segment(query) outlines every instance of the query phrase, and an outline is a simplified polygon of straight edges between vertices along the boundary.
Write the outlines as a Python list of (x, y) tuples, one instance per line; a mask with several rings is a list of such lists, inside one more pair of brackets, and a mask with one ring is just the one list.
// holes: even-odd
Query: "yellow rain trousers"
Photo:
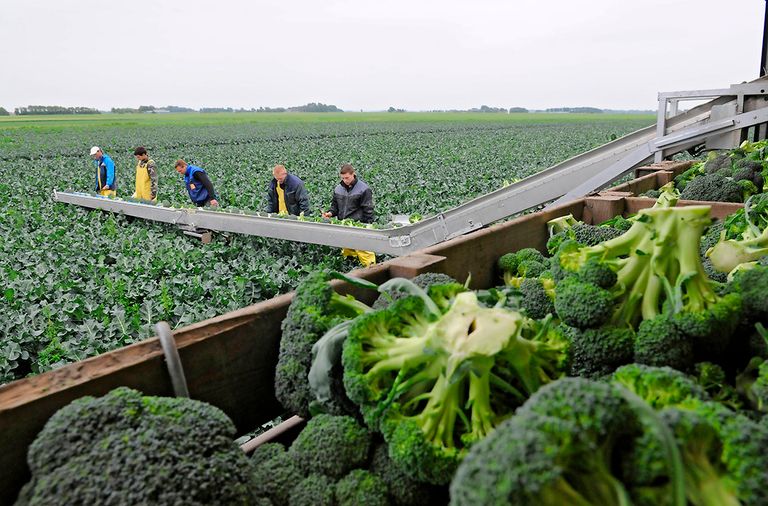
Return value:
[(357, 257), (363, 266), (366, 267), (373, 265), (376, 263), (375, 253), (370, 251), (357, 250), (345, 248), (342, 251), (342, 255), (346, 257), (352, 256)]
[[(135, 193), (134, 198), (146, 200), (153, 200), (151, 197), (151, 179), (146, 165), (142, 165), (140, 161), (136, 166), (136, 172)], [(148, 163), (153, 163), (150, 159)]]

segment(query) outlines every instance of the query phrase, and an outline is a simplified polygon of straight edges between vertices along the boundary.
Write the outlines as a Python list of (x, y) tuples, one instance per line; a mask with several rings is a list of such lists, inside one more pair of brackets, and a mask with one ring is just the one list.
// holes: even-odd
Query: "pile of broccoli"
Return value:
[(264, 504), (279, 506), (345, 506), (370, 505), (423, 506), (447, 502), (447, 490), (414, 480), (391, 463), (386, 446), (370, 431), (352, 417), (321, 414), (311, 419), (303, 430), (288, 448), (278, 443), (267, 443), (258, 447), (252, 455), (254, 494)]
[(684, 200), (734, 202), (745, 202), (750, 196), (763, 193), (765, 180), (768, 175), (768, 164), (766, 164), (766, 149), (768, 142), (764, 141), (753, 143), (746, 141), (736, 149), (719, 153), (711, 151), (706, 160), (696, 163), (689, 169), (675, 178), (675, 186), (681, 193), (680, 198)]
[(248, 459), (234, 442), (235, 426), (221, 410), (205, 403), (184, 398), (146, 397), (137, 391), (120, 386), (101, 398), (83, 397), (60, 409), (50, 418), (29, 449), (27, 459), (33, 478), (21, 491), (16, 505), (87, 504), (112, 504), (205, 505), (212, 504), (245, 505), (255, 504), (255, 484)]

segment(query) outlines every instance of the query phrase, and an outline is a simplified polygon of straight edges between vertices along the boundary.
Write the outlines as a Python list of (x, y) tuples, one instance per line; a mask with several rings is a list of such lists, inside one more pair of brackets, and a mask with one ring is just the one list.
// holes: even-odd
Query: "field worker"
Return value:
[(218, 202), (216, 196), (213, 186), (205, 171), (201, 168), (193, 165), (188, 165), (183, 159), (179, 159), (175, 164), (175, 170), (184, 177), (184, 182), (191, 200), (198, 207), (202, 207), (207, 205), (214, 206), (218, 206)]
[(97, 146), (93, 146), (90, 151), (91, 156), (96, 169), (96, 190), (100, 195), (112, 197), (116, 196), (116, 181), (115, 166), (113, 160)]
[(134, 150), (134, 155), (137, 160), (136, 170), (135, 191), (132, 197), (138, 199), (147, 200), (157, 202), (158, 182), (158, 176), (155, 162), (149, 158), (147, 151), (142, 145)]
[(301, 214), (308, 216), (310, 212), (308, 195), (302, 180), (293, 174), (289, 174), (286, 168), (282, 165), (276, 165), (273, 170), (273, 177), (268, 188), (267, 197), (268, 203), (266, 211), (270, 213), (290, 214), (297, 216)]
[[(369, 186), (363, 181), (356, 177), (355, 170), (351, 164), (343, 164), (340, 170), (341, 181), (334, 190), (330, 211), (323, 213), (323, 217), (328, 218), (335, 217), (339, 219), (350, 219), (365, 223), (373, 223), (374, 215), (372, 192)], [(356, 256), (365, 267), (375, 264), (375, 254), (371, 252), (344, 248), (341, 254), (345, 256)]]

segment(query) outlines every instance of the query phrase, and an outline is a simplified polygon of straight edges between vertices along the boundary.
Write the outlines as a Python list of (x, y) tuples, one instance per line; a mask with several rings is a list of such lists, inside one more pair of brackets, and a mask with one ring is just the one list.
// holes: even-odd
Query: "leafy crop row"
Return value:
[(152, 324), (164, 318), (177, 327), (263, 300), (293, 288), (315, 266), (349, 271), (355, 264), (341, 258), (335, 249), (252, 237), (218, 235), (213, 244), (202, 246), (170, 227), (51, 202), (52, 189), (92, 190), (93, 170), (87, 151), (91, 145), (100, 145), (117, 163), (119, 196), (132, 194), (135, 162), (132, 156), (134, 146), (145, 145), (160, 169), (160, 200), (178, 206), (188, 201), (172, 162), (180, 156), (207, 169), (225, 207), (262, 210), (264, 191), (274, 163), (283, 163), (306, 181), (313, 211), (326, 208), (341, 162), (351, 162), (373, 189), (377, 213), (384, 222), (389, 213), (430, 215), (539, 171), (555, 163), (645, 125), (646, 120), (609, 119), (587, 122), (537, 123), (535, 117), (528, 123), (395, 123), (303, 123), (134, 126), (130, 124), (73, 127), (39, 126), (0, 129), (0, 293), (0, 384), (98, 354), (152, 335)]

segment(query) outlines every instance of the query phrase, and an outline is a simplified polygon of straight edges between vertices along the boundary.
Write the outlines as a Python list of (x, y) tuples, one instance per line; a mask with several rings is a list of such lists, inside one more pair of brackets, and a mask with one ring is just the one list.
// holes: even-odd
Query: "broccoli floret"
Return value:
[(661, 191), (657, 189), (651, 189), (641, 194), (641, 196), (649, 198), (654, 198), (654, 199), (658, 198), (661, 194)]
[(570, 371), (571, 375), (592, 378), (599, 378), (614, 371), (619, 366), (632, 362), (634, 351), (634, 333), (630, 328), (607, 327), (592, 329), (573, 329), (571, 333), (570, 362), (571, 367)]
[(533, 248), (525, 248), (513, 253), (508, 253), (499, 258), (497, 264), (506, 285), (513, 286), (518, 286), (522, 280), (518, 278), (534, 278), (539, 276), (548, 268), (549, 263), (542, 253)]
[(447, 490), (443, 487), (434, 486), (414, 480), (403, 470), (396, 465), (388, 455), (388, 448), (386, 444), (379, 444), (374, 450), (370, 468), (371, 472), (382, 479), (387, 486), (391, 503), (397, 506), (429, 506), (435, 504), (447, 504)]
[[(296, 289), (295, 294), (282, 325), (282, 334), (275, 376), (275, 395), (282, 405), (288, 410), (305, 418), (310, 418), (309, 407), (314, 398), (307, 379), (312, 363), (312, 347), (326, 332), (337, 324), (370, 310), (368, 306), (349, 296), (341, 296), (334, 291), (329, 282), (329, 275), (321, 270), (310, 274)], [(348, 414), (353, 406), (343, 402), (339, 405), (330, 402), (324, 406), (326, 412), (334, 414)], [(333, 399), (344, 399), (342, 390)]]
[(609, 265), (600, 262), (596, 259), (591, 259), (581, 266), (577, 273), (577, 277), (584, 282), (592, 284), (605, 289), (613, 287), (616, 283), (618, 278), (617, 275)]
[(656, 409), (681, 405), (693, 399), (707, 400), (708, 396), (704, 389), (693, 380), (680, 371), (667, 367), (655, 367), (638, 364), (629, 364), (617, 369), (612, 376), (613, 380), (627, 388)]
[[(448, 284), (458, 283), (455, 279), (445, 274), (428, 272), (420, 274), (411, 279), (415, 285), (425, 289), (433, 285)], [(388, 290), (389, 297), (383, 294), (376, 300), (372, 306), (373, 309), (380, 309), (388, 306), (394, 301), (411, 295), (407, 292), (402, 290)]]
[(296, 485), (290, 492), (288, 505), (293, 506), (334, 506), (335, 502), (335, 481), (324, 475), (318, 474), (310, 474)]
[(638, 434), (640, 429), (637, 418), (626, 402), (611, 385), (578, 378), (563, 378), (542, 388), (521, 407), (516, 415), (499, 426), (496, 431), (473, 447), (459, 468), (451, 485), (451, 504), (456, 506), (512, 504), (550, 506), (567, 504), (580, 506), (618, 504), (629, 504), (627, 491), (613, 470), (625, 440)]
[[(444, 311), (439, 309), (426, 294), (401, 300), (387, 309), (359, 316), (353, 324), (343, 348), (344, 382), (349, 397), (360, 405), (367, 423), (381, 430), (396, 464), (419, 480), (437, 484), (447, 484), (465, 452), (465, 448), (485, 436), (541, 385), (562, 374), (558, 369), (563, 352), (545, 342), (526, 339), (520, 336), (527, 320), (519, 313), (505, 309), (482, 307), (473, 291), (456, 294), (451, 306)], [(499, 397), (510, 398), (507, 403), (496, 402)], [(494, 405), (504, 408), (494, 412)]]
[(768, 427), (764, 424), (756, 423), (745, 416), (734, 412), (719, 403), (698, 401), (689, 403), (686, 409), (691, 409), (705, 418), (715, 430), (722, 446), (721, 463), (727, 470), (728, 478), (735, 486), (737, 497), (742, 504), (768, 504), (768, 475), (765, 471), (768, 467)]
[(693, 365), (693, 345), (691, 337), (681, 332), (675, 322), (666, 315), (662, 314), (651, 319), (642, 321), (639, 325), (634, 345), (634, 356), (637, 363), (653, 366), (668, 366), (683, 371), (689, 371)]
[(521, 283), (519, 289), (521, 294), (520, 305), (528, 317), (535, 319), (542, 319), (547, 315), (555, 312), (553, 300), (547, 292), (543, 282), (539, 279), (535, 278), (530, 279), (526, 278)]
[(367, 461), (371, 446), (371, 436), (368, 430), (360, 425), (354, 418), (346, 416), (336, 416), (321, 414), (311, 419), (293, 443), (288, 452), (305, 474), (318, 473), (337, 479), (347, 474), (350, 470), (361, 466)]
[(694, 378), (712, 400), (719, 402), (733, 409), (740, 409), (742, 404), (734, 387), (728, 383), (725, 372), (719, 365), (709, 362), (701, 362), (694, 365)]
[(704, 164), (703, 169), (706, 174), (713, 174), (718, 172), (724, 169), (731, 169), (731, 161), (730, 157), (727, 153), (723, 153), (707, 160)]
[(387, 487), (383, 480), (379, 477), (368, 471), (360, 469), (355, 469), (337, 483), (336, 488), (336, 499), (338, 506), (388, 506)]
[(731, 202), (743, 202), (742, 189), (740, 185), (732, 179), (716, 173), (717, 174), (709, 174), (697, 177), (688, 183), (682, 191), (680, 198), (684, 200)]
[(268, 499), (277, 506), (287, 506), (294, 487), (305, 478), (305, 474), (290, 454), (286, 453), (281, 453), (261, 463), (253, 468), (254, 492), (257, 497)]
[[(719, 331), (728, 330), (724, 323), (738, 319), (740, 309), (733, 299), (725, 300), (716, 293), (702, 266), (698, 249), (703, 229), (709, 224), (709, 206), (690, 206), (686, 207), (662, 207), (640, 211), (631, 229), (619, 237), (591, 247), (570, 246), (568, 250), (559, 252), (559, 261), (563, 269), (574, 272), (592, 260), (612, 268), (617, 274), (616, 284), (610, 289), (613, 299), (613, 311), (610, 322), (614, 326), (635, 328), (642, 319), (650, 319), (660, 314), (669, 313), (686, 321), (680, 331), (687, 332), (687, 320), (724, 322)], [(560, 314), (556, 296), (555, 306)]]
[(661, 419), (672, 431), (682, 459), (685, 483), (686, 497), (691, 504), (706, 506), (736, 506), (740, 505), (733, 482), (729, 479), (727, 470), (721, 461), (722, 447), (717, 431), (700, 415), (695, 412), (676, 408), (666, 408), (660, 412)]
[(616, 216), (599, 224), (601, 226), (605, 226), (613, 228), (622, 231), (627, 231), (632, 226), (633, 220), (624, 217), (620, 215)]
[(274, 442), (269, 442), (260, 445), (256, 448), (251, 456), (251, 463), (253, 466), (257, 466), (266, 461), (269, 460), (278, 455), (286, 452), (285, 448), (282, 444)]
[(51, 417), (29, 448), (28, 460), (33, 479), (24, 490), (24, 500), (29, 504), (250, 504), (254, 499), (249, 460), (234, 442), (235, 426), (223, 412), (208, 404), (186, 398), (170, 398), (143, 396), (140, 392), (122, 386), (99, 398), (83, 397), (62, 408)]
[(687, 184), (696, 177), (704, 173), (704, 163), (700, 162), (695, 164), (681, 174), (674, 178), (674, 185), (677, 190), (683, 191)]
[(572, 227), (580, 222), (574, 218), (572, 214), (568, 214), (551, 220), (547, 222), (548, 230), (550, 237), (566, 230)]
[(740, 294), (732, 293), (720, 297), (715, 294), (715, 302), (702, 311), (686, 311), (685, 308), (671, 317), (681, 333), (692, 340), (695, 358), (699, 360), (717, 360), (728, 347), (734, 331), (738, 325), (742, 314), (742, 298)]
[(624, 232), (619, 229), (607, 226), (591, 225), (580, 223), (572, 228), (573, 235), (573, 239), (579, 243), (588, 246), (593, 246), (619, 236)]
[(563, 280), (556, 286), (554, 306), (557, 314), (564, 323), (577, 328), (582, 329), (599, 327), (610, 318), (613, 310), (613, 295), (607, 290), (593, 284), (572, 277)]
[(768, 267), (756, 266), (755, 268), (739, 272), (734, 278), (730, 284), (728, 290), (733, 293), (740, 294), (742, 302), (745, 321), (751, 323), (764, 322), (768, 321), (768, 283)]

